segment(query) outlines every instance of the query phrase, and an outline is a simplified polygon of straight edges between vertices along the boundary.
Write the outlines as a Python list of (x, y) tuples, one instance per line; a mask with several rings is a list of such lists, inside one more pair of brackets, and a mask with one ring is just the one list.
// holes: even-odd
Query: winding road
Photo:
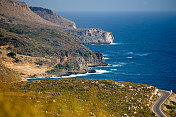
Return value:
[(172, 92), (167, 91), (163, 90), (159, 90), (159, 91), (162, 95), (155, 103), (152, 108), (152, 111), (159, 117), (167, 117), (161, 110), (161, 106), (165, 101), (171, 94)]

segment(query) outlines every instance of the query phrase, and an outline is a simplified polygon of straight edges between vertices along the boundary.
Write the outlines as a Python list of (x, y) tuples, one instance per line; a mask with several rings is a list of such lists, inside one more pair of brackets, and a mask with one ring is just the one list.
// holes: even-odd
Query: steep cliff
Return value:
[(76, 29), (76, 27), (75, 23), (58, 15), (56, 13), (49, 9), (38, 7), (30, 7), (30, 9), (41, 17), (44, 18), (44, 19), (56, 24), (57, 24), (66, 28), (72, 28)]
[(82, 43), (87, 44), (108, 44), (113, 43), (113, 36), (111, 32), (107, 32), (100, 29), (96, 29), (92, 28), (93, 29), (84, 29), (70, 30), (70, 31), (75, 37), (79, 38)]
[(56, 24), (60, 25), (66, 28), (75, 28), (73, 29), (65, 29), (76, 37), (80, 39), (80, 41), (84, 44), (109, 44), (113, 42), (113, 37), (112, 33), (104, 31), (100, 29), (93, 29), (95, 28), (89, 29), (76, 29), (75, 23), (62, 17), (58, 15), (54, 12), (52, 10), (39, 7), (30, 7), (32, 11), (39, 15), (40, 17), (44, 18), (44, 19)]

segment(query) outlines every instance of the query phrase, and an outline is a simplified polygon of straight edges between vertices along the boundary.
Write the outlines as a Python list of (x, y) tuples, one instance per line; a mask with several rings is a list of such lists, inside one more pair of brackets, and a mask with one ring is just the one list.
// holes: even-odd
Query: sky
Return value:
[(176, 0), (19, 0), (21, 1), (25, 1), (30, 6), (35, 6), (40, 7), (49, 8), (55, 11), (176, 11)]

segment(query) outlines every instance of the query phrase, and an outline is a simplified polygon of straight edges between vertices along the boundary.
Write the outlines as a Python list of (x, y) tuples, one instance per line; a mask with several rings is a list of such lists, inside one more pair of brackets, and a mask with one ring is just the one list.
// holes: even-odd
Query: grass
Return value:
[[(99, 117), (122, 116), (128, 115), (129, 116), (154, 116), (154, 113), (152, 113), (147, 105), (149, 101), (151, 94), (155, 88), (153, 87), (149, 90), (146, 91), (148, 85), (139, 84), (133, 83), (122, 82), (102, 80), (80, 79), (57, 79), (59, 80), (39, 81), (25, 82), (5, 84), (0, 84), (0, 94), (3, 101), (0, 101), (0, 103), (5, 103), (1, 105), (1, 110), (0, 114), (2, 115), (6, 113), (19, 113), (14, 115), (14, 117), (18, 115), (22, 116), (26, 112), (26, 115), (41, 116), (39, 115), (50, 117), (58, 116), (59, 117), (89, 117), (94, 116)], [(4, 108), (10, 108), (14, 107), (15, 106), (20, 109), (15, 109), (10, 111), (10, 109), (5, 111)], [(130, 85), (133, 88), (129, 88)], [(147, 94), (150, 97), (146, 97)]]

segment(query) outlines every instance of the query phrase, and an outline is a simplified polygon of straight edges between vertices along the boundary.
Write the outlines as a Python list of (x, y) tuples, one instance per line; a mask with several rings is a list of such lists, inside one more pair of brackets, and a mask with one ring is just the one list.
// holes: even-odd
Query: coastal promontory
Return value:
[(76, 24), (74, 22), (64, 18), (60, 16), (53, 11), (49, 9), (38, 7), (31, 7), (30, 6), (31, 10), (44, 19), (53, 23), (63, 26), (65, 30), (73, 35), (79, 39), (80, 39), (81, 43), (86, 44), (108, 44), (113, 43), (113, 36), (111, 32), (104, 31), (101, 29), (92, 28), (90, 29), (84, 29), (76, 28)]

